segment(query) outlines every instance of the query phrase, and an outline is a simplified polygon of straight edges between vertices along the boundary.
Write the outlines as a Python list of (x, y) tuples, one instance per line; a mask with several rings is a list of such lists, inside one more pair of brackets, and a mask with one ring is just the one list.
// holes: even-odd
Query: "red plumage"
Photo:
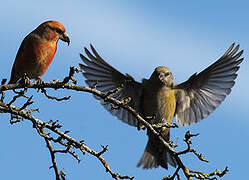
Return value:
[(65, 30), (64, 26), (60, 23), (56, 21), (46, 21), (38, 26), (38, 27), (26, 36), (22, 42), (17, 54), (12, 68), (11, 77), (9, 83), (15, 83), (19, 81), (25, 74), (31, 79), (41, 79), (41, 77), (46, 71), (48, 67), (52, 61), (56, 52), (57, 47), (57, 43), (59, 39), (68, 43), (69, 46), (70, 40)]

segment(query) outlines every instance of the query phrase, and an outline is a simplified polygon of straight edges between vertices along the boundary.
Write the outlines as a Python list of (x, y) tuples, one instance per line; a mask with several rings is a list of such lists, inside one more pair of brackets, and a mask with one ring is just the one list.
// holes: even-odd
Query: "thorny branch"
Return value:
[[(102, 146), (102, 150), (98, 152), (91, 149), (82, 141), (78, 141), (66, 134), (70, 131), (60, 132), (61, 125), (56, 121), (45, 122), (33, 117), (32, 112), (40, 110), (38, 109), (31, 109), (27, 110), (27, 107), (33, 103), (31, 100), (33, 96), (30, 97), (24, 96), (28, 89), (41, 89), (41, 92), (49, 99), (54, 99), (58, 101), (64, 100), (68, 100), (70, 96), (60, 98), (48, 95), (46, 89), (50, 88), (55, 90), (62, 89), (84, 92), (88, 92), (101, 98), (107, 102), (112, 103), (113, 108), (124, 108), (135, 116), (141, 125), (142, 125), (148, 129), (157, 136), (164, 145), (175, 158), (177, 162), (178, 166), (175, 172), (172, 176), (168, 176), (162, 179), (167, 180), (180, 179), (179, 171), (182, 170), (186, 178), (190, 180), (193, 177), (197, 179), (216, 179), (225, 175), (228, 171), (227, 166), (224, 171), (217, 170), (208, 174), (198, 171), (188, 169), (181, 160), (180, 155), (188, 153), (192, 153), (200, 159), (201, 161), (208, 162), (201, 154), (191, 147), (192, 142), (191, 142), (190, 138), (199, 134), (192, 134), (188, 131), (185, 136), (184, 140), (188, 147), (184, 150), (179, 152), (175, 152), (172, 147), (170, 142), (165, 141), (157, 130), (163, 127), (174, 128), (178, 126), (175, 124), (163, 124), (151, 125), (132, 108), (127, 105), (130, 99), (118, 100), (110, 96), (118, 90), (113, 90), (107, 93), (106, 94), (96, 89), (96, 86), (91, 88), (91, 87), (78, 86), (76, 81), (73, 77), (75, 73), (82, 71), (78, 68), (70, 67), (69, 75), (63, 79), (63, 81), (56, 80), (51, 82), (45, 82), (41, 84), (34, 83), (24, 84), (20, 83), (14, 84), (9, 84), (5, 85), (6, 80), (2, 80), (0, 87), (1, 98), (0, 101), (0, 113), (11, 113), (11, 123), (16, 123), (21, 121), (19, 120), (30, 120), (33, 124), (40, 136), (44, 138), (50, 153), (54, 171), (56, 176), (56, 180), (65, 180), (65, 173), (59, 170), (55, 157), (55, 153), (68, 153), (74, 157), (79, 162), (80, 160), (76, 152), (72, 151), (72, 147), (78, 150), (84, 155), (86, 152), (98, 158), (99, 160), (113, 179), (134, 179), (134, 177), (122, 176), (119, 174), (112, 171), (107, 163), (102, 156), (107, 150), (107, 146)], [(5, 95), (5, 91), (9, 90), (13, 90), (16, 94), (9, 103), (4, 103)], [(24, 97), (28, 99), (21, 108), (19, 108), (13, 105), (16, 100), (21, 97)], [(52, 142), (61, 144), (66, 149), (53, 149)], [(55, 138), (49, 133), (45, 133), (45, 128), (57, 135), (59, 137)], [(17, 89), (24, 89), (19, 92), (16, 92)], [(69, 82), (72, 81), (72, 84)]]

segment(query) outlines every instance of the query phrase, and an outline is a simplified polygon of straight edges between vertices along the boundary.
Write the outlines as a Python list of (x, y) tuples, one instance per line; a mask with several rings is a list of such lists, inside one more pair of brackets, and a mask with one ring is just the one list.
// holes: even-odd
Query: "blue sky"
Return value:
[[(79, 53), (83, 53), (83, 47), (88, 47), (91, 42), (106, 61), (122, 72), (131, 74), (138, 81), (144, 77), (148, 78), (156, 66), (163, 65), (169, 67), (172, 71), (176, 82), (180, 83), (194, 73), (202, 70), (220, 57), (233, 42), (240, 43), (245, 59), (241, 66), (237, 80), (232, 92), (225, 100), (218, 109), (200, 123), (186, 127), (172, 130), (172, 139), (177, 140), (179, 146), (184, 147), (182, 141), (184, 133), (188, 130), (201, 134), (193, 140), (193, 146), (199, 152), (203, 153), (210, 163), (199, 162), (196, 157), (189, 155), (183, 158), (185, 163), (191, 168), (197, 170), (211, 171), (217, 168), (222, 169), (229, 165), (230, 172), (223, 178), (230, 180), (243, 178), (247, 172), (249, 128), (249, 98), (247, 94), (249, 89), (248, 76), (249, 22), (248, 1), (241, 0), (228, 2), (224, 0), (200, 2), (196, 0), (183, 2), (163, 1), (140, 1), (136, 0), (118, 1), (113, 0), (71, 1), (59, 0), (51, 1), (45, 0), (34, 3), (34, 1), (9, 1), (1, 2), (0, 21), (1, 46), (0, 51), (1, 55), (0, 78), (9, 78), (13, 62), (21, 42), (26, 35), (41, 23), (47, 20), (57, 20), (64, 24), (72, 42), (69, 47), (64, 42), (59, 42), (56, 56), (43, 78), (46, 81), (63, 78), (68, 72), (70, 66), (77, 66), (80, 61)], [(159, 179), (173, 172), (173, 168), (167, 171), (161, 168), (150, 170), (144, 170), (136, 167), (145, 147), (147, 140), (146, 132), (137, 130), (112, 117), (89, 93), (78, 93), (61, 90), (57, 91), (49, 90), (50, 95), (72, 95), (72, 99), (67, 102), (56, 102), (45, 98), (34, 90), (30, 90), (29, 95), (33, 94), (35, 103), (33, 107), (42, 109), (36, 116), (44, 121), (59, 119), (65, 130), (71, 130), (70, 135), (79, 140), (84, 140), (88, 146), (96, 150), (101, 150), (100, 145), (109, 145), (109, 150), (104, 156), (113, 171), (133, 176), (137, 179)], [(0, 148), (0, 179), (54, 179), (54, 171), (47, 168), (51, 165), (51, 160), (43, 139), (37, 135), (30, 122), (24, 122), (14, 125), (9, 125), (9, 115), (1, 115), (0, 126), (2, 127), (0, 132), (2, 148)], [(89, 155), (83, 156), (80, 164), (69, 156), (61, 154), (57, 156), (59, 167), (64, 169), (68, 179), (111, 179), (102, 166), (95, 158)], [(80, 74), (76, 76), (80, 84), (85, 85), (83, 78)], [(11, 91), (6, 96), (11, 97)]]

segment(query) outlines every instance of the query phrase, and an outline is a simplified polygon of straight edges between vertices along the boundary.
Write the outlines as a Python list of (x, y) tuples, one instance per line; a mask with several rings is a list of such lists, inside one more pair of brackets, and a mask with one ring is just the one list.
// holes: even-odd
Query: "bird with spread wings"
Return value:
[[(85, 65), (79, 64), (83, 71), (86, 82), (90, 87), (95, 85), (97, 89), (105, 93), (116, 88), (120, 89), (111, 96), (119, 100), (130, 97), (128, 105), (133, 108), (145, 118), (150, 124), (162, 124), (171, 123), (174, 117), (180, 125), (185, 126), (196, 123), (205, 118), (217, 108), (230, 92), (235, 83), (236, 74), (239, 69), (239, 64), (244, 60), (241, 57), (243, 50), (239, 51), (239, 44), (235, 48), (233, 43), (225, 53), (215, 62), (201, 72), (193, 74), (188, 80), (180, 84), (173, 83), (173, 75), (169, 68), (162, 66), (157, 66), (149, 79), (143, 79), (141, 83), (136, 81), (128, 74), (123, 74), (107, 63), (97, 52), (91, 44), (92, 53), (85, 47), (86, 56), (79, 54)], [(141, 166), (145, 169), (155, 168), (160, 166), (168, 170), (168, 163), (176, 168), (177, 164), (173, 156), (167, 150), (162, 143), (148, 129), (147, 133), (149, 139), (144, 152), (137, 166)], [(119, 119), (128, 124), (136, 127), (140, 125), (137, 119), (130, 113), (126, 110), (121, 108), (117, 109), (112, 108), (111, 104), (97, 97), (96, 97), (106, 110)], [(170, 136), (170, 129), (162, 126), (159, 130), (165, 140), (169, 142)]]

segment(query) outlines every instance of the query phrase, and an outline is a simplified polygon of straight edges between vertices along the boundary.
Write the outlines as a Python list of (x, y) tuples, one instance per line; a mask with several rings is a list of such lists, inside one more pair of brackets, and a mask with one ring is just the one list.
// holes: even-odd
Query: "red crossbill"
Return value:
[(25, 74), (31, 79), (37, 79), (41, 81), (41, 77), (46, 71), (53, 59), (57, 49), (57, 43), (59, 39), (68, 43), (69, 46), (70, 40), (65, 30), (64, 26), (60, 23), (56, 21), (46, 21), (38, 26), (38, 27), (26, 36), (22, 42), (17, 54), (13, 65), (10, 79), (9, 84), (18, 82)]
[[(231, 91), (231, 89), (234, 85), (239, 65), (244, 58), (240, 58), (244, 50), (238, 52), (239, 44), (235, 48), (233, 43), (221, 58), (198, 74), (194, 74), (186, 81), (180, 84), (174, 84), (172, 72), (166, 67), (162, 66), (157, 67), (152, 74), (149, 79), (143, 79), (141, 83), (137, 82), (128, 74), (124, 75), (103, 60), (91, 44), (93, 55), (85, 48), (85, 52), (88, 58), (80, 54), (83, 62), (87, 65), (79, 64), (83, 70), (83, 74), (87, 80), (86, 82), (90, 87), (95, 85), (98, 90), (106, 92), (116, 88), (121, 89), (111, 96), (120, 100), (129, 97), (131, 98), (128, 105), (133, 108), (139, 113), (151, 124), (163, 124), (172, 123), (174, 115), (177, 122), (184, 126), (198, 122), (213, 112)], [(147, 132), (149, 139), (143, 155), (137, 166), (143, 166), (144, 170), (160, 166), (167, 169), (169, 164), (176, 167), (177, 163), (173, 156), (167, 150), (161, 142), (158, 137), (154, 136), (149, 130)], [(139, 123), (135, 117), (126, 110), (121, 108), (120, 109), (112, 108), (111, 104), (99, 98), (100, 102), (108, 111), (119, 119), (133, 126), (139, 126)], [(169, 128), (163, 127), (158, 129), (166, 141), (170, 140), (170, 133)], [(148, 117), (155, 117), (153, 118), (146, 118)]]

